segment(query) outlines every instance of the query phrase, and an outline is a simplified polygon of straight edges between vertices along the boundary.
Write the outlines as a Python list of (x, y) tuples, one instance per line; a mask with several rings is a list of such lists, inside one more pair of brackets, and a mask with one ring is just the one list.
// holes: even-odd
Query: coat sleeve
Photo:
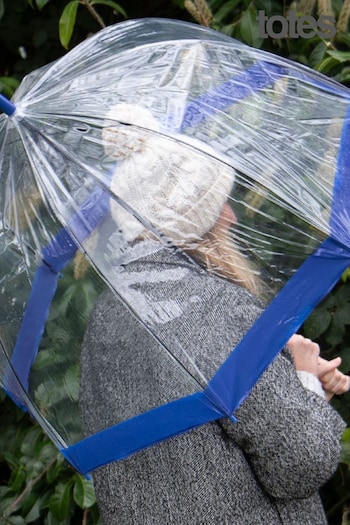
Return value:
[(227, 420), (222, 423), (229, 435), (245, 452), (257, 477), (267, 492), (273, 497), (288, 499), (308, 497), (317, 491), (331, 476), (337, 467), (340, 453), (340, 438), (345, 425), (342, 419), (328, 403), (317, 394), (305, 389), (298, 378), (289, 352), (285, 349), (273, 362), (263, 374), (249, 395), (236, 412), (237, 424)]

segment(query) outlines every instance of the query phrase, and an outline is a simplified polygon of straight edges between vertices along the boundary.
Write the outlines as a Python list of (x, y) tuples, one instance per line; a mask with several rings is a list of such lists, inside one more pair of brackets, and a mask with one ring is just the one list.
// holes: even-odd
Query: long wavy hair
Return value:
[(186, 252), (210, 272), (237, 284), (245, 288), (253, 294), (261, 298), (263, 294), (261, 281), (259, 277), (259, 273), (246, 255), (241, 252), (230, 231), (221, 228), (217, 223), (211, 230), (204, 235), (203, 239), (197, 242), (189, 248), (183, 247)]
[[(227, 228), (223, 228), (217, 221), (214, 225), (200, 240), (192, 241), (187, 245), (185, 241), (176, 245), (185, 252), (209, 272), (230, 281), (243, 287), (261, 299), (264, 298), (263, 288), (259, 273), (250, 260), (248, 256), (241, 251), (234, 238), (234, 232)], [(75, 278), (81, 278), (85, 274), (89, 264), (82, 253), (78, 251), (75, 257), (74, 266), (74, 274)], [(145, 230), (142, 235), (138, 236), (138, 240), (151, 239), (155, 240), (158, 238), (152, 233)], [(93, 246), (97, 241), (97, 235), (92, 235), (91, 242)]]

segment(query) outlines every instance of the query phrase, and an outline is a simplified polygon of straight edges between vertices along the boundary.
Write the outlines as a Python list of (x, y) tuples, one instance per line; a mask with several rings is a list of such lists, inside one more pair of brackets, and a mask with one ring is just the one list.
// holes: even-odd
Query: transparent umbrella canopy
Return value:
[[(220, 33), (193, 24), (163, 19), (143, 19), (110, 26), (73, 49), (65, 57), (26, 76), (11, 102), (1, 97), (0, 138), (0, 378), (2, 388), (41, 425), (72, 465), (83, 473), (209, 421), (231, 416), (280, 349), (337, 281), (350, 262), (350, 145), (349, 90), (317, 73), (279, 57), (246, 46)], [(168, 402), (159, 406), (151, 395), (144, 413), (121, 417), (95, 435), (86, 435), (82, 427), (79, 406), (82, 359), (81, 348), (92, 307), (107, 287), (155, 340), (154, 352), (172, 377), (186, 378), (187, 390), (176, 396), (169, 387)], [(206, 233), (215, 227), (219, 211), (230, 205), (231, 223), (224, 231), (229, 253), (239, 254), (233, 278), (265, 301), (262, 315), (222, 363), (211, 378), (206, 375), (196, 357), (189, 353), (181, 333), (167, 329), (167, 321), (186, 311), (193, 297), (148, 299), (146, 285), (173, 281), (171, 273), (155, 274), (148, 270), (137, 273), (128, 270), (136, 262), (151, 261), (165, 250), (169, 259), (183, 260), (197, 272), (221, 272), (217, 265), (206, 268)], [(206, 196), (196, 193), (204, 177), (212, 190)], [(200, 212), (193, 218), (193, 196), (198, 200)]]

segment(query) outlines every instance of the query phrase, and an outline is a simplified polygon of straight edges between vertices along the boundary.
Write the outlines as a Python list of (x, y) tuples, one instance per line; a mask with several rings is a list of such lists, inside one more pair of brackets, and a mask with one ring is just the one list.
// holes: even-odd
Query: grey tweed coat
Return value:
[[(318, 492), (336, 469), (340, 450), (339, 440), (344, 427), (343, 421), (324, 399), (303, 387), (296, 374), (290, 354), (285, 349), (270, 365), (236, 413), (237, 423), (226, 420), (210, 423), (140, 452), (124, 460), (101, 467), (92, 474), (104, 525), (218, 525), (323, 525), (327, 523)], [(189, 262), (161, 250), (153, 255), (129, 264), (122, 275), (124, 290), (133, 289), (130, 299), (132, 308), (137, 311), (139, 291), (142, 295), (142, 308), (150, 308), (157, 313), (157, 318), (149, 321), (153, 331), (173, 341), (174, 357), (188, 368), (198, 381), (210, 378), (261, 312), (258, 301), (244, 289), (202, 271), (196, 271)], [(81, 409), (85, 430), (88, 435), (148, 409), (194, 391), (195, 383), (140, 324), (112, 293), (108, 292), (101, 297), (92, 316), (83, 346), (82, 361)]]

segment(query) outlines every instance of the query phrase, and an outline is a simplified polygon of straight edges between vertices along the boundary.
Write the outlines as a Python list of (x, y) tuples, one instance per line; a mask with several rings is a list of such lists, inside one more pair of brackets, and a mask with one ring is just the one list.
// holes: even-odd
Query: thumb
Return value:
[(318, 363), (318, 375), (319, 379), (321, 377), (329, 372), (333, 371), (339, 367), (341, 363), (341, 357), (337, 357), (333, 359), (329, 361), (328, 361), (322, 358), (319, 358)]

